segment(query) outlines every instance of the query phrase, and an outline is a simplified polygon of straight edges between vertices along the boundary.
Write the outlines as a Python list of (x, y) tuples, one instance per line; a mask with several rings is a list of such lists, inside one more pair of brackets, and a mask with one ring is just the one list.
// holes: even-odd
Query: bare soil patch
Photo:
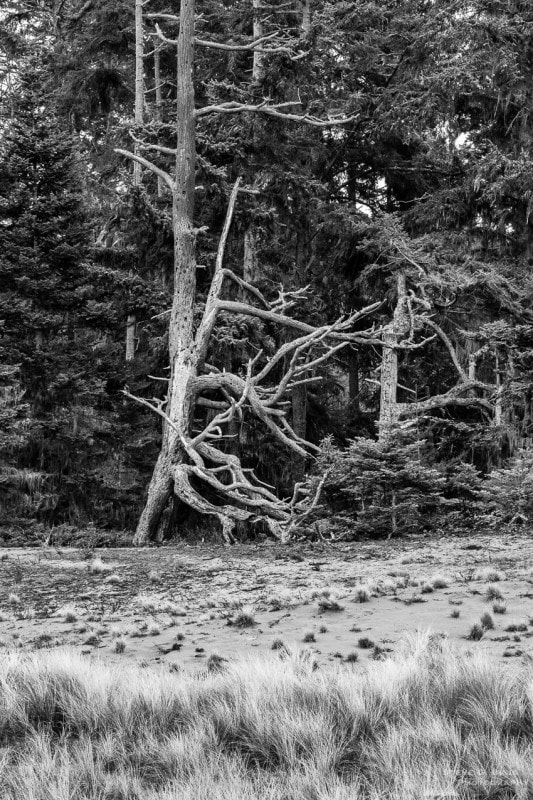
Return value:
[(105, 567), (95, 571), (81, 549), (0, 549), (0, 646), (24, 650), (70, 646), (88, 656), (187, 670), (204, 669), (210, 656), (232, 659), (278, 648), (310, 648), (319, 665), (346, 664), (350, 669), (387, 655), (409, 631), (428, 630), (445, 635), (466, 649), (487, 651), (496, 659), (509, 664), (533, 657), (533, 537), (521, 535), (431, 538), (417, 537), (399, 541), (326, 545), (241, 545), (230, 548), (215, 545), (179, 546), (144, 549), (100, 549), (96, 554)]

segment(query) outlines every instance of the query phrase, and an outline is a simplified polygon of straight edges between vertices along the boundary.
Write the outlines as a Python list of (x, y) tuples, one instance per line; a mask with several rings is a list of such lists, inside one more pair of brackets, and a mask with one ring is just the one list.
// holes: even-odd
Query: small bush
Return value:
[(126, 640), (121, 636), (117, 638), (116, 637), (114, 644), (114, 652), (118, 654), (124, 653), (124, 652), (126, 648)]
[(358, 644), (359, 648), (364, 649), (371, 649), (375, 647), (375, 645), (374, 641), (367, 637), (362, 637), (358, 640)]
[(308, 632), (304, 635), (303, 639), (303, 643), (312, 643), (316, 642), (316, 638), (314, 633), (312, 632)]
[(161, 630), (160, 626), (156, 623), (154, 622), (149, 625), (147, 630), (148, 634), (152, 636), (156, 636), (160, 634)]
[(322, 634), (324, 634), (328, 632), (328, 628), (324, 625), (321, 625), (319, 629), (319, 633)]
[(73, 623), (77, 621), (77, 615), (74, 609), (66, 609), (64, 613), (64, 621), (67, 623)]
[(454, 608), (451, 612), (450, 615), (451, 618), (456, 619), (460, 617), (460, 612), (459, 610)]
[(271, 647), (272, 650), (277, 650), (286, 649), (286, 646), (282, 639), (278, 639), (273, 640)]
[(428, 583), (423, 583), (420, 589), (421, 594), (424, 594), (433, 593), (434, 589), (432, 585)]

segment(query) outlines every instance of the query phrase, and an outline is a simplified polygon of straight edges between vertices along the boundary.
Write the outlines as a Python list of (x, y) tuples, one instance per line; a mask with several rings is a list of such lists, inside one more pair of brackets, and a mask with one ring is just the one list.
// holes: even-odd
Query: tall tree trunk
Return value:
[(127, 316), (126, 333), (126, 347), (125, 360), (128, 362), (133, 360), (135, 355), (135, 344), (136, 322), (136, 316), (132, 314)]
[[(135, 0), (135, 104), (134, 115), (135, 125), (137, 129), (143, 124), (144, 90), (143, 60), (144, 56), (143, 45), (143, 0)], [(130, 312), (127, 319), (126, 330), (125, 362), (133, 361), (135, 353), (136, 315)], [(134, 160), (133, 169), (133, 186), (140, 186), (142, 182), (141, 165)], [(139, 146), (135, 143), (135, 153), (139, 155)]]
[(349, 417), (352, 420), (360, 416), (360, 402), (359, 397), (360, 391), (359, 368), (359, 358), (357, 349), (351, 348), (348, 354), (348, 381)]
[(398, 373), (398, 359), (396, 346), (400, 340), (409, 330), (409, 316), (407, 306), (406, 279), (405, 273), (401, 269), (397, 274), (397, 301), (392, 321), (386, 326), (383, 336), (383, 342), (380, 385), (381, 384), (379, 425), (379, 439), (384, 440), (390, 433), (399, 416), (399, 405), (397, 401)]
[(133, 543), (140, 546), (157, 531), (160, 518), (173, 489), (173, 468), (184, 459), (182, 437), (188, 435), (193, 399), (191, 381), (196, 376), (197, 364), (194, 351), (193, 318), (196, 284), (195, 234), (193, 224), (195, 173), (195, 134), (193, 73), (195, 0), (182, 0), (177, 50), (177, 140), (175, 170), (175, 188), (173, 204), (174, 262), (174, 288), (169, 333), (169, 354), (171, 371), (168, 390), (166, 412), (173, 426), (164, 421), (162, 448), (149, 486), (147, 502), (140, 519)]
[[(253, 6), (253, 40), (260, 39), (263, 35), (263, 26), (261, 16), (261, 12), (262, 0), (252, 0)], [(253, 50), (253, 57), (252, 80), (255, 83), (259, 83), (262, 79), (264, 75), (264, 66), (263, 68), (264, 54), (257, 48)]]
[(300, 4), (302, 13), (301, 26), (304, 36), (309, 36), (311, 29), (311, 17), (310, 0), (301, 0)]
[[(157, 124), (162, 122), (162, 89), (160, 65), (160, 50), (157, 44), (154, 54), (154, 83), (155, 97), (154, 118)], [(160, 199), (163, 195), (163, 191), (164, 183), (161, 176), (157, 176), (157, 193)]]

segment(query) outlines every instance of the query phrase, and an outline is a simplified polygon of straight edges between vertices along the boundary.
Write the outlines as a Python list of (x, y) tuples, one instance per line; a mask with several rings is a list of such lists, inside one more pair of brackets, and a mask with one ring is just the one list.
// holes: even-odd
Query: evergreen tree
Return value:
[(349, 442), (346, 448), (338, 448), (327, 438), (323, 444), (317, 462), (318, 475), (326, 475), (322, 497), (333, 516), (338, 535), (348, 537), (352, 535), (391, 536), (420, 530), (430, 522), (439, 505), (444, 479), (439, 471), (426, 463), (422, 456), (423, 442), (413, 440), (412, 436), (397, 430), (381, 441), (360, 437)]

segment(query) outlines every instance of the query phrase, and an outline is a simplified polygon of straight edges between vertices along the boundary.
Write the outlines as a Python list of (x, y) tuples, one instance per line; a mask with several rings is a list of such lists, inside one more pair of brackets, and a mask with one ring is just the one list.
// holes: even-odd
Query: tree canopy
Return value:
[[(226, 537), (390, 535), (419, 527), (519, 521), (502, 500), (506, 486), (526, 487), (532, 432), (532, 274), (533, 10), (520, 0), (336, 0), (195, 0), (106, 3), (102, 0), (23, 1), (0, 11), (0, 152), (0, 422), (0, 522), (5, 525), (83, 525), (136, 530), (138, 543), (211, 530)], [(529, 519), (531, 505), (520, 499), (520, 520)]]

